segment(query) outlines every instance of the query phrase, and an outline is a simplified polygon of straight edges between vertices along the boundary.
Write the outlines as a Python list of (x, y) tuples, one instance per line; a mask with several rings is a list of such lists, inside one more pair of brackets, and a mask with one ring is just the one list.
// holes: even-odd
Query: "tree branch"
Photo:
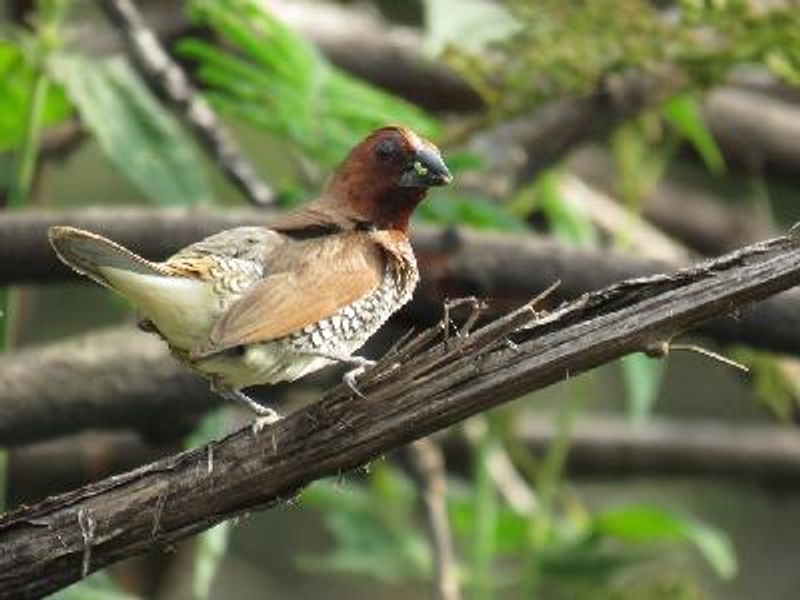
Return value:
[[(159, 428), (175, 427), (190, 416), (210, 407), (220, 405), (220, 399), (211, 393), (207, 383), (172, 358), (161, 340), (131, 327), (119, 327), (36, 348), (0, 356), (0, 445), (7, 447), (91, 428), (130, 428), (157, 434)], [(169, 424), (157, 417), (166, 410), (170, 413)]]
[[(574, 430), (568, 458), (568, 469), (571, 474), (595, 476), (637, 475), (713, 476), (749, 480), (778, 487), (788, 487), (800, 484), (800, 438), (795, 427), (778, 427), (770, 425), (734, 425), (715, 422), (691, 422), (662, 419), (651, 419), (635, 427), (624, 419), (594, 416), (578, 421)], [(534, 450), (544, 451), (554, 439), (555, 431), (541, 420), (526, 419), (514, 429), (515, 438)]]
[(351, 397), (341, 385), (319, 402), (293, 414), (256, 436), (249, 427), (207, 446), (182, 453), (0, 517), (0, 598), (43, 596), (113, 562), (177, 540), (231, 517), (276, 504), (298, 493), (308, 482), (355, 468), (399, 446), (526, 393), (629, 353), (651, 348), (702, 321), (739, 308), (800, 283), (800, 243), (794, 235), (759, 244), (676, 273), (632, 280), (586, 295), (544, 317), (526, 306), (464, 337), (436, 342), (443, 328), (438, 326), (421, 334), (367, 372), (359, 385), (366, 398)]
[(148, 26), (135, 4), (130, 0), (98, 0), (97, 3), (118, 31), (123, 39), (132, 63), (136, 67), (152, 90), (161, 98), (171, 105), (188, 126), (202, 146), (209, 151), (230, 181), (256, 206), (271, 205), (274, 201), (274, 193), (260, 178), (252, 165), (244, 156), (233, 138), (219, 121), (214, 111), (193, 86), (179, 65), (173, 60), (162, 46), (155, 34)]
[(456, 557), (447, 510), (446, 493), (446, 474), (444, 454), (438, 444), (429, 437), (417, 441), (407, 446), (407, 452), (423, 496), (423, 502), (434, 553), (434, 595), (439, 600), (457, 600), (461, 598)]

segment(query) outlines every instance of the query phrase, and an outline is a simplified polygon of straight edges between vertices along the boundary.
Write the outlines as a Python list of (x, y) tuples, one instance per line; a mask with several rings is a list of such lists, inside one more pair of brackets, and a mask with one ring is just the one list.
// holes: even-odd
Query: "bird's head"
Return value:
[(376, 130), (355, 146), (337, 170), (328, 187), (327, 195), (336, 201), (345, 203), (352, 212), (380, 228), (407, 229), (410, 215), (424, 197), (429, 187), (445, 185), (452, 181), (452, 177), (435, 145), (419, 136), (409, 129), (397, 126), (388, 126)]

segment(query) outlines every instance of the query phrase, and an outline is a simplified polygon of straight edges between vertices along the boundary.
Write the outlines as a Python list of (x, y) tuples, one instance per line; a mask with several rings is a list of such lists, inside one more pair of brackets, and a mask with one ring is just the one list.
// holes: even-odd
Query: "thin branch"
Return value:
[[(720, 477), (744, 481), (748, 480), (781, 488), (800, 485), (800, 439), (795, 426), (741, 425), (716, 422), (690, 422), (665, 419), (650, 419), (647, 423), (633, 426), (625, 419), (593, 415), (577, 422), (568, 458), (568, 470), (572, 475), (605, 477), (623, 475)], [(514, 430), (515, 437), (535, 451), (544, 451), (553, 440), (555, 433), (543, 419), (524, 419)], [(448, 444), (446, 448), (449, 459), (456, 464), (463, 452)]]
[(407, 446), (407, 451), (423, 492), (423, 501), (434, 552), (434, 585), (435, 597), (441, 600), (459, 600), (461, 596), (458, 578), (458, 568), (447, 510), (446, 495), (446, 473), (444, 456), (439, 446), (430, 438), (423, 438)]
[(155, 93), (169, 103), (186, 123), (197, 139), (212, 155), (228, 178), (255, 206), (265, 206), (274, 203), (274, 193), (260, 178), (252, 165), (244, 156), (235, 141), (218, 119), (214, 111), (195, 88), (181, 68), (169, 55), (162, 46), (154, 32), (148, 27), (135, 4), (130, 0), (97, 0), (98, 4), (118, 31), (123, 39), (132, 62)]
[(585, 296), (542, 318), (528, 306), (474, 331), (462, 344), (445, 346), (438, 338), (399, 365), (394, 354), (367, 372), (358, 385), (367, 398), (355, 398), (341, 385), (318, 402), (291, 415), (255, 436), (249, 426), (223, 439), (79, 489), (0, 517), (0, 598), (39, 597), (80, 579), (84, 568), (88, 573), (156, 546), (171, 543), (234, 516), (271, 506), (294, 496), (309, 482), (360, 466), (400, 446), (527, 393), (630, 353), (650, 347), (723, 312), (734, 310), (800, 283), (800, 245), (795, 237), (781, 237), (672, 274), (629, 280)]
[[(562, 301), (623, 278), (655, 273), (678, 266), (652, 260), (628, 253), (603, 252), (569, 247), (536, 238), (454, 230), (446, 231), (418, 228), (411, 237), (422, 271), (422, 284), (412, 307), (416, 317), (432, 322), (440, 316), (442, 298), (454, 298), (474, 295), (488, 299), (494, 312), (518, 305), (557, 280), (563, 282), (554, 295)], [(46, 240), (46, 229), (53, 225), (73, 225), (107, 235), (149, 258), (164, 258), (181, 247), (226, 228), (265, 222), (269, 214), (253, 210), (193, 211), (150, 209), (84, 209), (80, 211), (41, 211), (0, 215), (0, 284), (74, 280), (74, 275), (56, 259)], [(716, 320), (703, 326), (703, 333), (722, 343), (742, 343), (761, 349), (800, 355), (800, 293), (790, 292), (751, 308), (743, 308), (735, 317)]]
[[(727, 198), (716, 195), (706, 187), (702, 189), (666, 179), (650, 192), (643, 207), (643, 216), (666, 234), (699, 252), (708, 255), (717, 255), (775, 234), (764, 218), (753, 209), (752, 203), (730, 203)], [(614, 196), (617, 185), (614, 162), (611, 154), (598, 146), (589, 146), (579, 150), (569, 158), (569, 168), (588, 184)]]

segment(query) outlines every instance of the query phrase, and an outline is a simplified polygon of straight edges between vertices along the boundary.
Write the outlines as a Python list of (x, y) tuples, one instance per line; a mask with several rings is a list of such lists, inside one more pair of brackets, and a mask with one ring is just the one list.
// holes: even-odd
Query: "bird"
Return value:
[(58, 257), (71, 268), (126, 298), (140, 314), (143, 328), (160, 336), (178, 360), (209, 380), (211, 389), (221, 396), (241, 403), (255, 413), (254, 432), (282, 418), (275, 410), (251, 399), (242, 389), (257, 385), (292, 381), (336, 362), (350, 366), (343, 379), (357, 395), (356, 380), (373, 362), (355, 354), (388, 318), (410, 300), (420, 277), (408, 236), (410, 217), (431, 187), (448, 185), (453, 179), (437, 146), (406, 127), (392, 125), (376, 129), (353, 147), (316, 199), (258, 224), (227, 229), (187, 246), (163, 262), (150, 261), (99, 234), (69, 226), (51, 226), (48, 239)]

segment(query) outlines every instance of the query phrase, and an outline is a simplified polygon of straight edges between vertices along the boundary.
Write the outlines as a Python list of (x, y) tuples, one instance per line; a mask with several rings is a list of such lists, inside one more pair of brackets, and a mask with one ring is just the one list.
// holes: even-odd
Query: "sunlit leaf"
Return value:
[(326, 527), (335, 539), (335, 548), (322, 555), (300, 557), (299, 564), (306, 569), (362, 575), (392, 582), (424, 579), (430, 576), (432, 561), (431, 552), (425, 531), (414, 521), (414, 510), (417, 500), (413, 486), (396, 468), (381, 464), (371, 470), (369, 486), (352, 483), (337, 485), (330, 482), (317, 482), (302, 497), (303, 504), (321, 511)]
[(137, 596), (132, 595), (123, 591), (103, 572), (98, 572), (76, 583), (65, 589), (47, 597), (51, 600), (136, 600)]
[(300, 149), (305, 156), (327, 169), (334, 166), (368, 131), (391, 122), (406, 125), (426, 136), (435, 136), (439, 129), (435, 119), (416, 107), (351, 76), (330, 64), (321, 53), (298, 34), (284, 26), (270, 14), (266, 3), (249, 0), (193, 0), (190, 4), (193, 22), (210, 27), (229, 44), (223, 48), (200, 39), (183, 39), (175, 46), (178, 53), (197, 62), (196, 76), (207, 86), (206, 97), (219, 111), (240, 121), (252, 124), (284, 139)]
[(425, 49), (432, 54), (439, 54), (449, 43), (475, 51), (485, 47), (487, 43), (509, 37), (519, 29), (520, 25), (501, 3), (488, 0), (425, 0)]
[(706, 124), (697, 101), (689, 95), (677, 95), (666, 101), (662, 109), (662, 113), (669, 123), (684, 137), (689, 141), (700, 156), (706, 166), (712, 173), (719, 174), (723, 172), (725, 168), (724, 158), (720, 149)]
[(665, 361), (653, 359), (641, 353), (635, 353), (623, 357), (620, 361), (630, 417), (634, 423), (641, 423), (649, 416), (656, 402), (665, 371)]
[(97, 139), (109, 160), (149, 197), (160, 204), (185, 205), (210, 200), (210, 194), (202, 166), (190, 137), (171, 114), (161, 106), (124, 60), (118, 59), (94, 60), (73, 56), (61, 58), (55, 70), (86, 125)]
[(195, 600), (209, 600), (213, 580), (226, 553), (231, 531), (231, 523), (227, 521), (219, 524), (197, 536), (196, 541), (193, 580), (193, 591)]
[(721, 578), (730, 579), (736, 575), (737, 567), (735, 552), (731, 541), (722, 531), (691, 518), (684, 517), (654, 506), (639, 505), (615, 509), (595, 515), (593, 521), (593, 529), (596, 535), (636, 544), (687, 542), (693, 544), (714, 569)]
[[(21, 48), (9, 42), (0, 41), (0, 150), (12, 149), (22, 141), (31, 97), (34, 74)], [(69, 117), (72, 110), (61, 88), (57, 86), (50, 86), (44, 103), (43, 114), (44, 127), (56, 125)]]
[(527, 224), (512, 213), (502, 205), (490, 200), (472, 196), (473, 197), (442, 191), (420, 205), (416, 212), (415, 217), (425, 222), (445, 226), (457, 226), (461, 225), (473, 228), (511, 232), (525, 232), (529, 231)]

